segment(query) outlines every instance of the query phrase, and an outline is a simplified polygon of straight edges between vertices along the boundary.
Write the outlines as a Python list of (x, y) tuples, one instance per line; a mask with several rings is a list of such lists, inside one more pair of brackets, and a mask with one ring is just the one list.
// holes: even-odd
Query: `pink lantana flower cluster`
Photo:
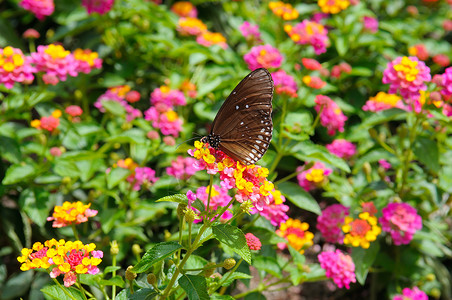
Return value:
[(280, 68), (283, 58), (278, 49), (273, 47), (268, 44), (265, 45), (261, 45), (252, 47), (248, 53), (244, 55), (244, 59), (248, 66), (250, 70), (254, 70), (260, 68), (264, 68), (268, 69), (275, 68)]
[(188, 157), (178, 156), (177, 159), (172, 161), (170, 167), (166, 168), (166, 173), (167, 171), (168, 175), (172, 176), (180, 180), (186, 180), (188, 179), (197, 172), (197, 168), (196, 170), (193, 165), (196, 161), (193, 157)]
[(133, 178), (129, 177), (128, 180), (132, 185), (133, 183), (133, 188), (135, 191), (139, 191), (142, 187), (147, 187), (150, 185), (154, 184), (159, 178), (155, 176), (156, 172), (152, 168), (146, 167), (136, 167), (134, 170), (134, 176)]
[(370, 97), (362, 108), (364, 111), (379, 112), (377, 111), (387, 110), (393, 108), (395, 108), (406, 109), (404, 104), (402, 100), (398, 95), (385, 93), (386, 92), (378, 92), (376, 96), (372, 97)]
[(54, 85), (60, 81), (66, 81), (68, 75), (74, 77), (78, 75), (77, 68), (79, 64), (76, 60), (73, 54), (69, 51), (64, 49), (62, 45), (51, 44), (47, 46), (41, 45), (37, 47), (37, 52), (30, 53), (38, 72), (44, 72), (43, 79), (46, 84), (52, 84)]
[(327, 180), (327, 176), (332, 173), (332, 169), (327, 168), (323, 163), (319, 162), (315, 162), (309, 169), (305, 170), (303, 166), (298, 167), (296, 171), (298, 173), (297, 177), (299, 185), (307, 191), (309, 191), (319, 187), (323, 185), (323, 183)]
[(129, 104), (126, 100), (126, 96), (131, 89), (127, 84), (122, 86), (118, 86), (109, 88), (105, 93), (99, 96), (94, 105), (97, 108), (102, 112), (106, 111), (103, 105), (103, 101), (114, 101), (120, 103), (124, 108), (126, 112), (126, 122), (130, 122), (133, 120), (142, 116), (142, 112), (138, 109), (135, 108)]
[(323, 210), (321, 215), (317, 219), (317, 229), (320, 231), (326, 242), (343, 244), (344, 234), (341, 229), (344, 224), (345, 217), (349, 215), (349, 208), (344, 206), (341, 204), (334, 204), (329, 206)]
[(446, 68), (444, 74), (443, 73), (441, 77), (442, 81), (442, 88), (441, 93), (446, 96), (452, 96), (452, 67)]
[(388, 63), (387, 68), (384, 70), (382, 83), (390, 84), (389, 93), (394, 94), (398, 92), (409, 104), (411, 100), (415, 100), (419, 99), (421, 90), (425, 91), (427, 87), (425, 83), (431, 81), (430, 69), (426, 66), (424, 62), (413, 56), (408, 57), (404, 56), (405, 57), (399, 57)]
[(334, 283), (340, 288), (344, 287), (348, 289), (350, 288), (350, 283), (356, 282), (355, 271), (355, 265), (352, 260), (351, 256), (343, 253), (339, 250), (334, 251), (327, 251), (323, 252), (318, 255), (318, 259), (321, 267), (325, 270), (327, 277), (333, 279)]
[(327, 36), (328, 32), (326, 28), (322, 24), (309, 20), (305, 20), (293, 26), (288, 24), (284, 26), (284, 30), (295, 43), (300, 44), (310, 44), (314, 49), (315, 54), (319, 55), (326, 52), (326, 48), (329, 41)]
[[(221, 208), (226, 206), (231, 201), (232, 197), (228, 195), (228, 189), (221, 187), (217, 185), (212, 185), (211, 196), (209, 207), (209, 210), (213, 211)], [(192, 193), (187, 193), (189, 200), (193, 202), (196, 197), (203, 202), (205, 206), (207, 206), (208, 198), (210, 187), (209, 186), (205, 187), (201, 187), (196, 190), (196, 194)], [(234, 215), (227, 209), (220, 218), (220, 220), (229, 220)], [(203, 218), (193, 221), (196, 223), (200, 222)], [(195, 198), (193, 196), (195, 194)]]
[(344, 159), (348, 159), (352, 157), (352, 156), (356, 154), (356, 146), (352, 143), (344, 139), (336, 139), (330, 144), (326, 145), (326, 148), (333, 154), (339, 157)]
[(285, 71), (281, 69), (277, 71), (272, 73), (271, 73), (274, 83), (275, 88), (275, 92), (278, 94), (284, 94), (289, 96), (290, 97), (298, 97), (297, 93), (298, 87), (293, 77), (285, 72)]
[(408, 288), (404, 288), (402, 292), (402, 295), (396, 295), (391, 299), (394, 300), (427, 300), (429, 299), (428, 295), (417, 287), (413, 287), (412, 289)]
[(386, 207), (382, 209), (382, 217), (378, 219), (382, 227), (383, 231), (390, 233), (395, 245), (409, 244), (411, 241), (415, 232), (422, 228), (422, 218), (417, 213), (416, 209), (410, 205), (406, 203), (389, 203)]
[(320, 115), (320, 122), (322, 126), (326, 127), (329, 135), (335, 135), (336, 131), (343, 132), (344, 130), (345, 120), (346, 122), (347, 118), (342, 112), (338, 105), (331, 99), (327, 96), (321, 95), (317, 95), (315, 99), (316, 104), (315, 109)]
[(377, 18), (366, 16), (364, 16), (363, 19), (363, 23), (365, 30), (371, 33), (376, 33), (378, 30), (379, 23)]
[(32, 66), (32, 58), (24, 55), (20, 49), (8, 46), (3, 49), (0, 48), (0, 83), (4, 84), (6, 88), (11, 89), (15, 82), (31, 83), (34, 79), (33, 73), (37, 72), (36, 68)]
[(240, 25), (239, 29), (242, 34), (246, 39), (247, 41), (254, 42), (260, 42), (261, 40), (261, 34), (259, 30), (259, 26), (257, 24), (253, 25), (247, 21), (246, 21), (241, 25)]
[(270, 221), (272, 225), (276, 226), (280, 226), (281, 223), (285, 222), (289, 218), (287, 214), (289, 210), (289, 206), (285, 205), (286, 198), (277, 190), (276, 190), (268, 195), (269, 203), (263, 206), (262, 205), (262, 210), (253, 209), (249, 212), (252, 214), (258, 213), (265, 218)]
[(88, 74), (89, 73), (94, 69), (100, 69), (102, 66), (102, 59), (100, 59), (98, 53), (93, 51), (89, 49), (82, 49), (78, 48), (80, 49), (76, 49), (73, 53), (75, 59), (77, 63), (76, 70), (77, 71), (75, 72)]
[(111, 10), (114, 4), (114, 0), (82, 0), (82, 6), (84, 6), (88, 13), (89, 14), (98, 13), (102, 15), (105, 14)]
[(261, 241), (255, 235), (251, 233), (246, 233), (245, 236), (247, 244), (250, 249), (250, 250), (254, 250), (256, 251), (261, 249), (262, 245)]
[(18, 4), (26, 10), (30, 11), (31, 12), (35, 15), (37, 19), (42, 20), (47, 16), (49, 16), (53, 13), (55, 8), (54, 5), (54, 1), (52, 0), (23, 0)]

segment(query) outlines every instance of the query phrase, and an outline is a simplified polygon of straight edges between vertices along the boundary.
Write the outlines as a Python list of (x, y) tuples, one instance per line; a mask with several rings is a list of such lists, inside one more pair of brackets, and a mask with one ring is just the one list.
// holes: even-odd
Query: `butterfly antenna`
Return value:
[(182, 145), (183, 144), (190, 141), (201, 138), (203, 136), (198, 136), (200, 137), (194, 137), (186, 140), (177, 145), (176, 149)]

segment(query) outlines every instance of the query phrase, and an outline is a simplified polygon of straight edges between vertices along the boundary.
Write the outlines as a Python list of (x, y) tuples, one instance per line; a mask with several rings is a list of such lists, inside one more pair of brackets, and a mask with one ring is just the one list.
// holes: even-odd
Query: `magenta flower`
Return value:
[(344, 222), (345, 217), (349, 215), (349, 208), (344, 206), (341, 204), (334, 204), (329, 206), (323, 210), (321, 215), (317, 219), (317, 228), (323, 236), (326, 242), (343, 244), (344, 234), (341, 229)]
[(331, 99), (327, 96), (321, 95), (317, 95), (315, 101), (316, 104), (315, 109), (320, 115), (320, 121), (322, 125), (327, 128), (329, 135), (334, 135), (336, 131), (343, 132), (344, 130), (345, 120), (346, 122), (347, 118), (342, 112), (338, 105)]
[(400, 295), (396, 295), (391, 299), (394, 300), (428, 300), (428, 297), (426, 293), (421, 290), (417, 287), (413, 287), (412, 289), (406, 288), (404, 288), (402, 292), (404, 294)]
[(379, 26), (378, 19), (376, 18), (371, 17), (367, 16), (364, 16), (363, 20), (364, 28), (368, 31), (372, 33), (376, 33), (378, 30), (378, 24)]
[[(232, 197), (228, 195), (228, 189), (221, 187), (217, 185), (213, 185), (212, 187), (210, 203), (210, 210), (213, 211), (224, 207), (231, 201)], [(205, 187), (201, 187), (197, 189), (196, 193), (196, 197), (200, 200), (207, 206), (208, 197), (209, 191), (209, 186)], [(228, 220), (232, 217), (232, 213), (228, 210), (223, 213), (219, 220)], [(195, 220), (195, 223), (199, 222), (203, 219), (198, 219), (200, 220)]]
[(180, 180), (186, 180), (188, 179), (198, 171), (194, 168), (194, 164), (197, 160), (193, 158), (189, 157), (178, 156), (177, 159), (172, 161), (170, 167), (166, 168), (166, 171), (169, 175), (174, 177)]
[(283, 58), (279, 51), (275, 48), (268, 44), (265, 45), (255, 46), (251, 48), (250, 52), (244, 55), (244, 59), (248, 66), (250, 70), (254, 70), (260, 68), (267, 68), (267, 69), (280, 67), (282, 62)]
[(148, 167), (138, 167), (134, 169), (135, 176), (133, 177), (128, 177), (127, 180), (132, 183), (133, 183), (133, 188), (135, 191), (139, 191), (143, 185), (147, 185), (154, 184), (159, 178), (155, 177), (155, 171), (152, 169)]
[(450, 68), (445, 69), (445, 73), (441, 75), (442, 81), (442, 85), (443, 89), (441, 91), (442, 94), (446, 96), (451, 96), (452, 94), (452, 67), (448, 67)]
[(114, 0), (82, 0), (82, 6), (84, 6), (88, 13), (89, 14), (96, 12), (102, 15), (110, 11), (111, 10), (114, 3)]
[(77, 63), (76, 71), (80, 73), (82, 72), (86, 74), (90, 73), (93, 69), (100, 69), (102, 66), (102, 59), (98, 58), (98, 53), (93, 51), (89, 49), (76, 49), (73, 53), (75, 59)]
[(47, 16), (51, 15), (54, 11), (54, 1), (52, 0), (23, 0), (18, 4), (21, 6), (25, 9), (31, 12), (40, 20), (42, 20)]
[(333, 279), (334, 283), (340, 288), (345, 287), (349, 290), (351, 282), (356, 282), (355, 271), (355, 265), (350, 255), (344, 254), (339, 250), (334, 251), (336, 252), (329, 251), (327, 252), (323, 252), (318, 255), (318, 259), (320, 263), (320, 265), (325, 271), (327, 277)]
[(354, 155), (356, 154), (356, 146), (352, 143), (344, 139), (336, 139), (330, 144), (326, 145), (326, 148), (333, 154), (339, 157), (344, 159), (348, 159)]
[(172, 90), (167, 86), (162, 86), (159, 88), (154, 89), (152, 93), (151, 94), (150, 100), (151, 104), (155, 106), (159, 104), (163, 104), (167, 106), (168, 108), (172, 108), (176, 106), (179, 106), (186, 105), (187, 102), (183, 92), (182, 92), (178, 90)]
[(144, 113), (146, 120), (151, 121), (153, 127), (159, 129), (163, 135), (172, 135), (177, 138), (182, 130), (182, 126), (183, 122), (179, 117), (177, 113), (163, 104), (159, 104), (151, 107)]
[(246, 233), (248, 234), (245, 234), (246, 241), (248, 246), (249, 246), (250, 250), (260, 250), (262, 246), (262, 244), (260, 240), (256, 236), (251, 233)]
[(413, 56), (408, 57), (399, 57), (389, 63), (384, 71), (382, 83), (390, 84), (389, 93), (394, 94), (399, 92), (401, 96), (405, 98), (406, 101), (419, 99), (420, 95), (420, 90), (424, 90), (428, 89), (425, 83), (431, 80), (430, 69), (426, 66), (424, 62)]
[(240, 25), (239, 29), (243, 36), (248, 40), (253, 41), (257, 41), (257, 42), (261, 41), (261, 35), (259, 31), (259, 27), (257, 24), (255, 25), (250, 24), (248, 21), (246, 21), (241, 25)]
[(312, 190), (323, 185), (326, 180), (327, 176), (331, 174), (332, 170), (328, 168), (326, 168), (324, 164), (320, 162), (315, 162), (313, 166), (306, 170), (302, 171), (304, 167), (302, 166), (298, 167), (297, 170), (298, 173), (297, 177), (299, 185), (307, 191)]
[[(251, 214), (258, 213), (265, 218), (271, 222), (271, 224), (278, 227), (282, 223), (286, 221), (290, 217), (288, 217), (287, 213), (290, 207), (284, 204), (283, 204), (286, 200), (284, 196), (279, 193), (279, 191), (275, 191), (270, 193), (267, 197), (269, 200), (269, 204), (265, 203), (260, 206), (261, 210), (253, 209), (251, 210)], [(276, 197), (276, 202), (275, 200)]]
[(66, 81), (68, 75), (74, 77), (78, 75), (77, 68), (78, 64), (74, 57), (70, 52), (66, 50), (60, 45), (51, 44), (47, 46), (38, 45), (37, 52), (31, 53), (33, 61), (37, 68), (38, 72), (43, 72), (49, 76), (53, 76), (60, 81)]
[(422, 219), (417, 213), (416, 209), (406, 203), (389, 203), (386, 207), (382, 209), (382, 216), (379, 220), (383, 230), (390, 233), (395, 245), (409, 244), (413, 237), (416, 231), (422, 229)]
[(37, 72), (36, 68), (31, 65), (32, 60), (31, 57), (23, 55), (22, 50), (8, 46), (3, 49), (0, 48), (0, 83), (4, 84), (6, 88), (11, 89), (15, 82), (22, 82), (26, 84), (31, 83), (34, 79), (33, 73)]
[(390, 169), (392, 167), (390, 163), (386, 160), (385, 159), (381, 159), (379, 160), (378, 161), (378, 162), (380, 166), (381, 167), (386, 170)]
[(114, 101), (120, 103), (124, 108), (126, 112), (126, 122), (130, 122), (136, 118), (142, 117), (142, 112), (139, 110), (133, 107), (125, 100), (126, 94), (130, 91), (130, 87), (127, 85), (123, 86), (111, 87), (105, 93), (98, 97), (94, 105), (97, 108), (102, 112), (106, 111), (103, 105), (103, 101)]
[(271, 74), (274, 82), (275, 90), (277, 94), (285, 94), (291, 97), (298, 97), (297, 92), (298, 88), (296, 83), (293, 77), (285, 72), (285, 71), (281, 69), (277, 71), (272, 73)]
[(284, 26), (284, 29), (289, 36), (295, 43), (300, 44), (310, 44), (314, 49), (315, 54), (319, 55), (326, 52), (326, 48), (329, 41), (327, 36), (328, 32), (326, 28), (321, 24), (313, 21), (305, 20), (293, 26), (288, 24)]

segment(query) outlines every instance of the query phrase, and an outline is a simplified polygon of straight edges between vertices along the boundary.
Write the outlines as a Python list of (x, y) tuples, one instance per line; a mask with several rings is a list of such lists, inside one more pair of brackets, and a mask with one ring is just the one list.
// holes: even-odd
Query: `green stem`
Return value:
[(194, 271), (202, 271), (211, 269), (221, 267), (223, 266), (223, 263), (218, 264), (213, 265), (211, 265), (200, 268), (184, 269), (183, 268), (183, 272)]
[(210, 224), (211, 225), (215, 223), (224, 213), (235, 200), (234, 196), (227, 205), (221, 209), (218, 215)]
[(320, 120), (320, 116), (324, 108), (324, 105), (322, 105), (313, 123), (311, 128), (309, 129), (308, 133), (309, 135), (313, 135), (316, 127), (317, 127), (318, 124)]
[(290, 281), (290, 277), (288, 276), (289, 277), (285, 277), (271, 284), (267, 285), (260, 285), (256, 288), (243, 293), (238, 294), (233, 296), (234, 299), (239, 299), (244, 297), (249, 294), (256, 292), (261, 292), (266, 290), (271, 287), (285, 282), (289, 282)]
[(254, 224), (261, 216), (259, 213), (252, 221), (246, 224), (245, 225), (242, 229), (242, 231), (247, 231), (245, 230), (252, 226), (254, 225)]
[(297, 176), (300, 173), (304, 171), (305, 170), (301, 170), (297, 172), (295, 172), (273, 183), (276, 185), (277, 185), (289, 180), (290, 179)]
[(207, 220), (209, 220), (209, 216), (210, 204), (211, 196), (213, 181), (213, 174), (210, 174), (209, 189), (207, 204), (206, 211)]
[(191, 238), (192, 232), (192, 222), (188, 222), (188, 244), (189, 248), (191, 247), (191, 243), (192, 237)]
[(74, 236), (76, 240), (80, 240), (79, 237), (75, 224), (73, 224), (71, 225), (72, 229), (72, 230), (74, 234)]
[(53, 280), (61, 289), (70, 299), (76, 300), (67, 290), (67, 289), (60, 284), (56, 278), (52, 278)]
[(86, 291), (81, 284), (80, 281), (79, 275), (77, 275), (77, 285), (82, 292), (83, 298), (86, 300), (88, 300), (86, 296), (87, 291), (86, 293)]
[(242, 210), (241, 212), (240, 210), (237, 214), (230, 219), (228, 220), (226, 224), (232, 224), (233, 221), (243, 214)]
[(282, 149), (278, 149), (280, 150), (278, 151), (272, 165), (271, 166), (269, 170), (269, 174), (272, 174), (276, 168), (278, 164), (284, 155), (280, 152), (282, 152)]
[[(182, 245), (182, 234), (184, 222), (184, 218), (183, 214), (180, 218), (179, 225), (179, 244)], [(176, 257), (176, 263), (177, 265), (180, 261), (181, 250), (180, 248), (177, 252)]]
[[(112, 300), (115, 300), (116, 292), (116, 286), (114, 283), (112, 286)], [(112, 255), (112, 266), (115, 267), (116, 265), (116, 255)], [(116, 276), (116, 271), (115, 268), (112, 272), (112, 278)]]

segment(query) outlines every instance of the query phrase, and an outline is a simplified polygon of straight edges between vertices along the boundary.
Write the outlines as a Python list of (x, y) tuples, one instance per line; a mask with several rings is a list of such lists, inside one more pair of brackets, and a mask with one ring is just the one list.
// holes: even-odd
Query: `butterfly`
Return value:
[(271, 74), (265, 68), (260, 68), (255, 70), (245, 77), (235, 88), (225, 101), (218, 112), (212, 124), (211, 130), (209, 134), (201, 139), (201, 142), (207, 143), (215, 149), (220, 150), (230, 157), (246, 165), (254, 164), (264, 155), (270, 144), (273, 128), (271, 115), (272, 113), (272, 101), (274, 86)]

